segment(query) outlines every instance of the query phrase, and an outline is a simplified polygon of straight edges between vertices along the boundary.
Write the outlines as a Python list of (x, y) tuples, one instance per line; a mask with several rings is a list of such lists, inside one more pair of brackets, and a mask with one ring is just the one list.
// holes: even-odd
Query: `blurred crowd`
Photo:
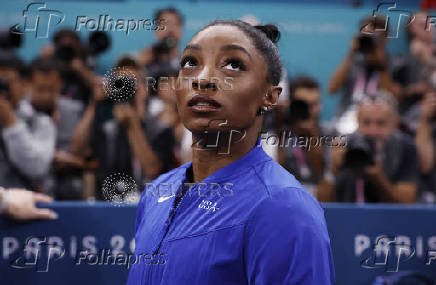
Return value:
[[(108, 200), (103, 190), (108, 183), (108, 178), (118, 175), (131, 177), (141, 190), (145, 184), (160, 175), (190, 160), (191, 136), (180, 120), (177, 111), (174, 92), (169, 79), (176, 77), (178, 73), (184, 18), (176, 9), (166, 8), (155, 12), (155, 19), (165, 19), (165, 29), (154, 31), (155, 43), (133, 55), (120, 55), (108, 77), (97, 75), (95, 64), (100, 50), (107, 40), (102, 34), (95, 34), (95, 39), (100, 45), (86, 45), (75, 31), (67, 29), (57, 31), (50, 44), (46, 45), (27, 66), (12, 50), (2, 46), (0, 51), (0, 186), (7, 188), (22, 188), (51, 196), (56, 200)], [(407, 29), (409, 53), (391, 56), (386, 49), (388, 31), (384, 30), (386, 19), (380, 16), (362, 19), (349, 46), (349, 50), (330, 78), (328, 90), (332, 96), (342, 96), (333, 118), (327, 122), (319, 120), (322, 106), (321, 88), (316, 79), (307, 74), (282, 79), (283, 92), (274, 112), (265, 113), (263, 130), (270, 135), (286, 134), (287, 144), (271, 144), (268, 139), (261, 140), (265, 150), (304, 185), (320, 201), (343, 202), (436, 203), (436, 54), (433, 28), (425, 29), (427, 13), (419, 11)], [(114, 94), (121, 83), (124, 90), (132, 86), (134, 96)], [(126, 76), (126, 72), (135, 79), (134, 85)], [(307, 141), (317, 141), (316, 145), (307, 145)]]

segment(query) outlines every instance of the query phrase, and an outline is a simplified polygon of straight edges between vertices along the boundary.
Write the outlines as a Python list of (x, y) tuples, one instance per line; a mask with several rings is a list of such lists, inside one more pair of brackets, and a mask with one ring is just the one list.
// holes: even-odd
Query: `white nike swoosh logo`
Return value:
[(175, 196), (176, 195), (173, 195), (169, 196), (161, 197), (158, 199), (158, 203), (160, 203), (165, 201)]

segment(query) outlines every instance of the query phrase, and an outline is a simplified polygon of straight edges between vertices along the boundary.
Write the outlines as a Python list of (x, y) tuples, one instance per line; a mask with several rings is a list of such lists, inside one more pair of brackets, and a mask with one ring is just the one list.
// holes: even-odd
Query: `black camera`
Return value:
[(309, 106), (305, 101), (301, 100), (293, 100), (290, 105), (289, 110), (289, 123), (295, 123), (296, 121), (303, 120), (308, 120), (310, 117), (310, 110)]
[(12, 28), (8, 30), (0, 30), (0, 48), (3, 49), (9, 49), (18, 48), (21, 46), (22, 40), (22, 35), (16, 31), (12, 30)]
[(357, 173), (362, 173), (365, 167), (369, 166), (374, 165), (375, 145), (375, 141), (370, 137), (357, 133), (356, 133), (349, 136), (347, 140), (348, 142), (347, 150), (345, 155), (345, 159), (343, 167), (350, 169)]
[(358, 48), (359, 52), (366, 54), (371, 52), (375, 50), (376, 49), (377, 41), (377, 37), (376, 35), (372, 35), (360, 34), (358, 37)]
[(109, 48), (111, 44), (111, 40), (110, 39), (106, 33), (102, 31), (94, 31), (89, 35), (88, 42), (88, 50), (91, 55), (97, 55), (104, 52), (105, 51)]
[(69, 64), (76, 56), (76, 52), (74, 47), (70, 45), (66, 44), (60, 44), (62, 45), (57, 46), (55, 52), (55, 57), (65, 63)]
[(10, 92), (9, 83), (2, 78), (0, 78), (0, 98), (3, 98), (8, 100), (10, 96), (9, 94)]
[[(101, 31), (95, 31), (89, 35), (88, 41), (88, 45), (84, 47), (86, 52), (88, 52), (87, 56), (95, 56), (105, 51), (110, 47), (111, 43), (110, 39), (106, 33)], [(72, 44), (58, 43), (55, 49), (55, 57), (67, 64), (71, 63), (72, 60), (77, 57), (79, 52), (76, 49)]]
[(152, 46), (153, 56), (156, 58), (160, 56), (160, 55), (167, 54), (169, 53), (171, 49), (177, 46), (177, 40), (176, 38), (172, 36), (169, 36), (162, 39), (162, 40), (156, 43)]

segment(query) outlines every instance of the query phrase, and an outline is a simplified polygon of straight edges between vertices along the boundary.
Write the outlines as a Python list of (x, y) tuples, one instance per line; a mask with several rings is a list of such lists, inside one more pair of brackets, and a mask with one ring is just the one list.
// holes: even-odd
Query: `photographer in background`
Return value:
[(146, 48), (140, 53), (139, 60), (140, 66), (145, 68), (147, 76), (152, 76), (153, 78), (156, 74), (163, 73), (170, 73), (174, 70), (178, 70), (179, 66), (179, 56), (180, 49), (179, 47), (182, 35), (182, 31), (184, 20), (180, 12), (174, 8), (169, 7), (167, 8), (161, 9), (155, 12), (153, 19), (157, 21), (158, 25), (157, 29), (155, 31), (155, 36), (157, 40), (151, 47)]
[(1, 52), (0, 57), (0, 159), (0, 184), (5, 187), (24, 188), (38, 191), (42, 191), (41, 184), (49, 171), (54, 154), (55, 149), (56, 131), (54, 123), (48, 115), (35, 110), (27, 99), (23, 99), (23, 86), (20, 72), (23, 68), (22, 62), (12, 54)]
[(31, 69), (32, 86), (31, 101), (33, 108), (50, 116), (54, 122), (57, 129), (56, 145), (56, 149), (50, 174), (44, 182), (44, 191), (52, 195), (57, 200), (81, 200), (83, 189), (82, 174), (83, 170), (87, 168), (87, 162), (80, 157), (72, 154), (70, 150), (70, 146), (73, 133), (82, 116), (84, 109), (83, 104), (79, 101), (67, 97), (61, 96), (62, 84), (58, 61), (50, 58), (37, 58), (32, 62)]
[(372, 96), (365, 96), (358, 105), (358, 130), (347, 138), (347, 148), (341, 147), (331, 147), (330, 152), (330, 159), (328, 169), (318, 188), (318, 200), (323, 201), (352, 202), (378, 202), (411, 203), (415, 202), (417, 189), (418, 165), (416, 149), (412, 140), (397, 129), (399, 118), (396, 101), (389, 94), (379, 92)]
[[(288, 125), (291, 129), (292, 135), (296, 141), (298, 137), (304, 137), (308, 139), (311, 137), (318, 137), (325, 134), (319, 120), (319, 115), (321, 107), (320, 97), (321, 97), (318, 83), (313, 78), (306, 76), (300, 76), (291, 81), (290, 88), (290, 95), (291, 103), (288, 114), (289, 114)], [(316, 191), (316, 186), (321, 178), (323, 173), (324, 163), (324, 150), (322, 145), (316, 146), (308, 150), (307, 147), (300, 147), (297, 142), (292, 142), (289, 146), (279, 147), (278, 150), (279, 163), (297, 178), (311, 194), (315, 195)]]
[(435, 154), (436, 134), (436, 92), (433, 90), (426, 94), (420, 104), (420, 117), (418, 126), (415, 137), (415, 140), (418, 152), (419, 160), (419, 167), (421, 175), (420, 187), (422, 191), (420, 197), (422, 202), (436, 203), (436, 197), (435, 189), (436, 185), (436, 173), (435, 168), (436, 164), (435, 162), (436, 158)]
[(86, 64), (86, 59), (88, 55), (88, 51), (82, 43), (78, 34), (74, 31), (70, 29), (63, 29), (56, 32), (53, 38), (53, 43), (45, 46), (41, 51), (40, 56), (43, 58), (51, 58), (56, 60), (59, 62), (63, 84), (61, 94), (66, 97), (82, 102), (82, 104), (87, 105), (92, 95), (92, 90), (94, 74), (90, 68)]
[[(128, 57), (122, 57), (115, 66), (122, 69), (113, 75), (113, 79), (104, 86), (100, 80), (96, 80), (94, 90), (94, 100), (88, 107), (74, 134), (71, 147), (73, 154), (88, 158), (93, 157), (97, 159), (99, 163), (96, 175), (97, 188), (95, 193), (98, 200), (104, 200), (102, 189), (104, 181), (109, 175), (116, 173), (122, 173), (131, 177), (140, 185), (173, 168), (173, 159), (174, 138), (171, 128), (159, 120), (150, 116), (147, 112), (146, 103), (147, 92), (144, 85), (142, 73), (134, 60)], [(113, 98), (105, 98), (110, 94), (104, 94), (104, 87), (107, 93), (120, 93), (126, 100), (119, 102)], [(131, 77), (129, 73), (136, 77), (136, 81)]]
[(414, 14), (415, 19), (407, 26), (409, 50), (408, 54), (401, 54), (393, 57), (393, 70), (394, 80), (402, 86), (403, 90), (399, 102), (399, 108), (403, 123), (407, 130), (415, 133), (419, 120), (419, 104), (424, 95), (434, 83), (434, 74), (436, 67), (436, 62), (434, 36), (434, 27), (431, 25), (426, 26), (428, 15), (426, 12), (419, 12)]
[(343, 94), (335, 116), (333, 120), (336, 130), (340, 134), (349, 134), (355, 131), (357, 127), (356, 114), (358, 104), (365, 94), (372, 94), (379, 90), (385, 90), (393, 94), (395, 98), (399, 97), (402, 91), (401, 86), (393, 81), (390, 69), (390, 62), (386, 51), (387, 31), (385, 28), (386, 22), (386, 18), (380, 15), (374, 18), (372, 16), (364, 19), (360, 23), (360, 32), (357, 36), (353, 38), (350, 49), (341, 63), (331, 77), (328, 89), (332, 95), (341, 89)]

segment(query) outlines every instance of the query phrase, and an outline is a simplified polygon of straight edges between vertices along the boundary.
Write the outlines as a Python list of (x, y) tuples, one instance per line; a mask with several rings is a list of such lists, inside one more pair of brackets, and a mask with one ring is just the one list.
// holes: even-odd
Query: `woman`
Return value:
[[(281, 89), (278, 85), (281, 74), (281, 60), (275, 44), (279, 37), (278, 29), (272, 25), (254, 27), (241, 21), (214, 21), (196, 34), (184, 50), (180, 66), (179, 79), (181, 86), (176, 92), (179, 115), (184, 124), (193, 134), (193, 148), (192, 161), (159, 177), (143, 192), (139, 205), (136, 228), (136, 259), (130, 273), (128, 284), (329, 284), (333, 284), (335, 277), (328, 234), (322, 209), (319, 204), (293, 177), (262, 150), (258, 137), (261, 129), (264, 112), (270, 110), (277, 102)], [(177, 189), (176, 195), (165, 194), (172, 189)], [(178, 188), (183, 182), (190, 183)]]

